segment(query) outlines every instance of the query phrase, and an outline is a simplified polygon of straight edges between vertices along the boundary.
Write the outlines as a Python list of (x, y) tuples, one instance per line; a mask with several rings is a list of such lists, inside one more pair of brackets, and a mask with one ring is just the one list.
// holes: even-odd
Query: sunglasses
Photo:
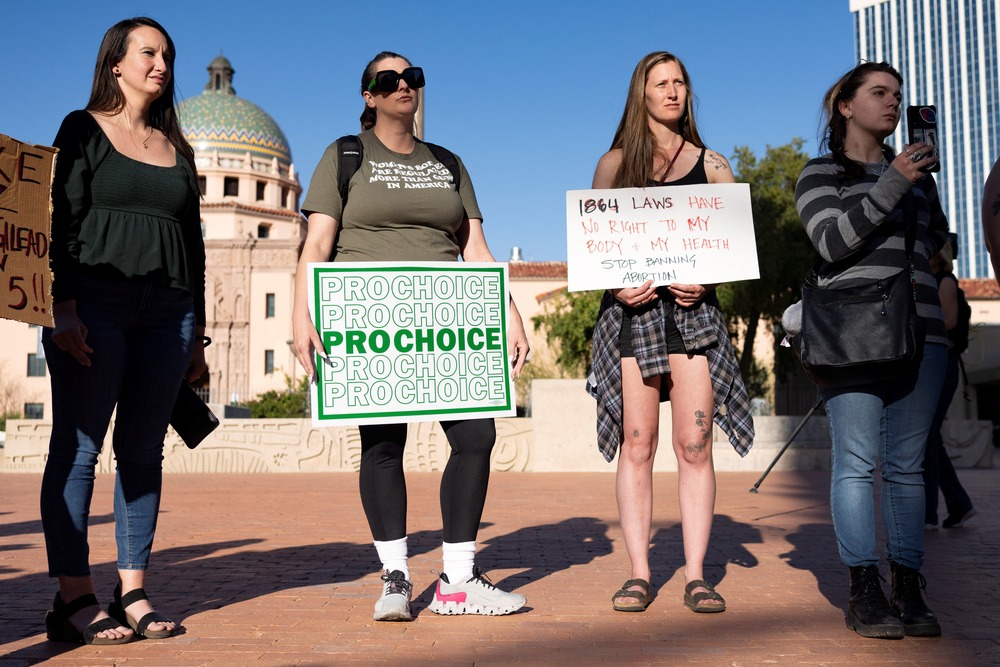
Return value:
[(385, 93), (395, 92), (398, 88), (399, 82), (402, 78), (411, 89), (418, 89), (424, 87), (426, 81), (421, 67), (409, 67), (400, 72), (389, 70), (381, 71), (377, 72), (368, 85), (366, 89), (370, 92), (379, 91)]

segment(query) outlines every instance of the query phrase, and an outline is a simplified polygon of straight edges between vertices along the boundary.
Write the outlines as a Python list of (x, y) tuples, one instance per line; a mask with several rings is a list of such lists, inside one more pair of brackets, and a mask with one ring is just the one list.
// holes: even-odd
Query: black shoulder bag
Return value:
[(912, 258), (915, 234), (908, 223), (906, 234), (906, 264), (896, 275), (850, 288), (820, 287), (815, 266), (802, 287), (802, 330), (790, 340), (806, 373), (819, 387), (843, 387), (896, 379), (915, 373), (921, 360), (926, 327), (924, 320), (915, 313), (915, 282)]

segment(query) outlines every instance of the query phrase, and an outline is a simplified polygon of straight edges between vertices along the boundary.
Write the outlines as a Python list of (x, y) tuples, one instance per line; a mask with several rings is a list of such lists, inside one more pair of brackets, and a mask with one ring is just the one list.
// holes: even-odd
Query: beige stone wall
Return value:
[[(347, 472), (359, 470), (361, 450), (358, 430), (350, 427), (314, 428), (307, 419), (223, 419), (219, 429), (194, 450), (189, 450), (170, 428), (165, 441), (163, 468), (167, 472), (277, 473), (290, 472)], [(40, 472), (44, 466), (51, 427), (51, 422), (39, 420), (11, 420), (8, 424), (6, 445), (0, 451), (0, 472)], [(410, 424), (404, 459), (406, 469), (412, 471), (438, 471), (443, 469), (450, 452), (446, 437), (437, 422)], [(497, 421), (497, 442), (492, 454), (492, 469), (499, 471), (525, 471), (530, 469), (530, 444), (532, 423), (530, 419), (501, 419)], [(111, 449), (111, 433), (109, 429), (98, 465), (99, 472), (114, 471)]]
[[(360, 460), (360, 442), (356, 427), (313, 428), (309, 420), (292, 419), (280, 420), (224, 419), (221, 427), (195, 450), (188, 450), (172, 430), (167, 433), (163, 464), (166, 472), (228, 472), (255, 473), (358, 471)], [(585, 393), (582, 380), (544, 380), (533, 383), (534, 418), (497, 419), (498, 440), (492, 456), (492, 468), (497, 471), (534, 472), (585, 471), (614, 472), (616, 465), (606, 463), (596, 448), (594, 401)], [(759, 417), (755, 419), (757, 439), (749, 455), (741, 460), (717, 426), (714, 432), (714, 461), (718, 471), (764, 471), (803, 419), (799, 417)], [(51, 426), (47, 421), (9, 420), (6, 444), (0, 451), (0, 472), (40, 472), (44, 465)], [(991, 467), (993, 451), (990, 421), (949, 420), (943, 433), (950, 454), (958, 467)], [(829, 470), (830, 446), (825, 416), (812, 416), (775, 467), (779, 470)], [(410, 424), (404, 463), (408, 471), (435, 471), (443, 469), (450, 449), (438, 422)], [(661, 433), (664, 439), (653, 470), (676, 471), (676, 459), (669, 447), (670, 418), (669, 404), (661, 405)], [(99, 465), (102, 472), (112, 471), (110, 436), (106, 438)]]

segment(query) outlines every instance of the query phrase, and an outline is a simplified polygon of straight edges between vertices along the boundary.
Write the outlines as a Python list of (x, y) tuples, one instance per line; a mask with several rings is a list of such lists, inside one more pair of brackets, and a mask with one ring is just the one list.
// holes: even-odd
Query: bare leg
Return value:
[[(121, 591), (123, 596), (135, 589), (144, 588), (146, 570), (117, 570), (122, 584)], [(149, 600), (140, 600), (126, 607), (125, 611), (133, 620), (138, 621), (146, 614), (154, 610)], [(177, 625), (171, 620), (170, 622), (151, 622), (148, 627), (149, 631), (157, 632), (164, 631), (173, 631)]]
[[(58, 576), (61, 600), (65, 603), (71, 602), (83, 595), (96, 593), (90, 576)], [(83, 609), (71, 617), (71, 622), (76, 629), (81, 631), (88, 626), (103, 619), (108, 618), (108, 614), (98, 606)], [(114, 629), (107, 630), (97, 633), (95, 637), (114, 640), (131, 635), (133, 631), (129, 628), (120, 626)]]
[[(631, 577), (649, 581), (651, 576), (648, 557), (652, 509), (652, 468), (658, 441), (660, 376), (644, 379), (634, 358), (622, 358), (623, 436), (616, 478), (616, 496), (622, 530), (631, 565)], [(631, 587), (638, 591), (640, 587)]]
[[(703, 568), (713, 522), (716, 486), (712, 453), (712, 420), (714, 400), (707, 359), (700, 355), (670, 354), (669, 361), (671, 370), (669, 390), (673, 428), (673, 445), (678, 461), (679, 479), (678, 488), (685, 561), (685, 582), (704, 579)], [(706, 601), (706, 604), (724, 604), (720, 601)], [(703, 592), (698, 587), (694, 592)]]

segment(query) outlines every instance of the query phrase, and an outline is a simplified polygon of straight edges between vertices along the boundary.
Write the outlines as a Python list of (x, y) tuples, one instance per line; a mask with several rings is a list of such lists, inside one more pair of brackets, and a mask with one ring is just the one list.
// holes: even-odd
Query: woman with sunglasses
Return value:
[[(941, 628), (922, 598), (924, 495), (922, 468), (925, 448), (945, 372), (948, 341), (937, 289), (928, 261), (947, 241), (948, 225), (940, 205), (934, 180), (921, 170), (938, 160), (932, 146), (922, 143), (907, 146), (897, 155), (883, 142), (896, 130), (900, 117), (902, 77), (889, 63), (863, 63), (838, 79), (823, 98), (827, 123), (823, 142), (830, 152), (808, 162), (798, 180), (795, 195), (799, 216), (820, 258), (816, 268), (819, 286), (851, 287), (896, 275), (907, 268), (907, 232), (912, 240), (912, 281), (917, 315), (927, 326), (922, 358), (905, 376), (849, 387), (821, 388), (832, 440), (831, 512), (842, 562), (849, 568), (850, 592), (847, 626), (865, 637), (939, 636)], [(891, 573), (891, 605), (882, 590), (877, 547), (873, 474), (877, 468), (881, 476), (881, 512)]]
[[(314, 354), (324, 349), (307, 309), (307, 263), (331, 261), (451, 261), (494, 262), (483, 233), (482, 218), (469, 175), (457, 156), (458, 183), (428, 146), (413, 135), (418, 89), (424, 86), (423, 71), (398, 54), (382, 51), (366, 66), (360, 84), (365, 106), (359, 136), (365, 159), (350, 180), (346, 207), (338, 190), (339, 151), (335, 143), (328, 148), (313, 176), (302, 210), (310, 222), (296, 277), (293, 323), (296, 356), (315, 380)], [(441, 481), (444, 565), (429, 610), (439, 614), (510, 614), (526, 604), (523, 595), (505, 592), (493, 586), (474, 563), (476, 538), (486, 498), (495, 428), (492, 418), (441, 422), (452, 450)], [(411, 621), (410, 601), (412, 585), (407, 564), (406, 510), (407, 498), (402, 466), (407, 424), (360, 425), (362, 452), (360, 476), (361, 497), (383, 572), (384, 589), (375, 606), (375, 621)], [(514, 351), (513, 374), (519, 375), (529, 348), (519, 314), (511, 302), (510, 348)], [(405, 188), (384, 175), (400, 172), (440, 187)], [(380, 165), (380, 178), (372, 178), (372, 163)]]
[[(670, 399), (673, 449), (678, 461), (680, 506), (685, 562), (685, 605), (696, 613), (724, 612), (725, 601), (704, 578), (703, 567), (713, 521), (716, 484), (712, 454), (712, 419), (725, 430), (734, 448), (744, 456), (752, 445), (753, 428), (748, 399), (713, 286), (681, 284), (655, 286), (649, 281), (636, 287), (608, 290), (604, 295), (593, 337), (593, 369), (586, 388), (598, 401), (598, 445), (609, 463), (620, 448), (615, 492), (623, 534), (631, 565), (631, 576), (612, 597), (615, 611), (643, 612), (651, 602), (649, 548), (653, 501), (652, 470), (659, 437), (659, 402)], [(598, 162), (592, 185), (595, 189), (684, 185), (735, 182), (730, 166), (720, 154), (706, 149), (696, 128), (689, 77), (681, 61), (668, 52), (654, 52), (641, 59), (633, 73), (624, 111), (610, 149)]]

